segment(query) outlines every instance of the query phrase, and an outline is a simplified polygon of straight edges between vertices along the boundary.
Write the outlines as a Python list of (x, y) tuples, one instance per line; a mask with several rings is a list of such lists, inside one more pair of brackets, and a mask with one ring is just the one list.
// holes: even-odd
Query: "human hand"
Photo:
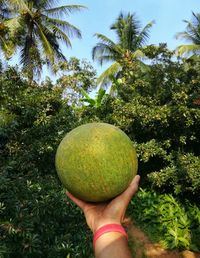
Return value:
[(70, 193), (66, 191), (66, 195), (83, 210), (86, 220), (87, 223), (89, 227), (92, 230), (93, 234), (96, 230), (104, 225), (109, 224), (116, 223), (114, 224), (119, 224), (123, 223), (124, 218), (126, 210), (131, 199), (136, 192), (137, 192), (140, 179), (140, 175), (136, 175), (131, 183), (127, 189), (122, 193), (113, 199), (109, 202), (101, 203), (91, 203), (83, 201), (77, 198)]

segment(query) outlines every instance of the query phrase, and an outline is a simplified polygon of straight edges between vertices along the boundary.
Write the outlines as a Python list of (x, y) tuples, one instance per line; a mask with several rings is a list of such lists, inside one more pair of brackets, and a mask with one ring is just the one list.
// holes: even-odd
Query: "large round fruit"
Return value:
[(56, 155), (56, 167), (58, 175), (65, 188), (75, 196), (85, 201), (98, 202), (109, 200), (124, 191), (128, 186), (137, 172), (137, 159), (136, 152), (130, 139), (123, 131), (112, 125), (104, 123), (88, 123), (75, 128), (66, 135), (58, 147)]

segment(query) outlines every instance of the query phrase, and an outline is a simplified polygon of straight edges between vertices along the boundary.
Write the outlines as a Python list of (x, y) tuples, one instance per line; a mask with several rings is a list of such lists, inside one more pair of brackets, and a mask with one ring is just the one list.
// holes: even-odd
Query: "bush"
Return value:
[[(161, 195), (147, 191), (141, 191), (133, 201), (130, 207), (134, 209), (135, 219), (146, 227), (150, 233), (158, 232), (159, 239), (166, 247), (195, 250), (199, 248), (199, 220), (200, 182), (199, 171), (200, 163), (199, 159), (200, 151), (199, 146), (200, 110), (197, 100), (200, 95), (200, 64), (193, 60), (183, 61), (174, 61), (173, 54), (162, 45), (158, 48), (151, 47), (146, 50), (152, 61), (147, 70), (141, 69), (139, 62), (122, 60), (123, 68), (119, 79), (113, 79), (113, 89), (117, 89), (113, 96), (107, 94), (100, 104), (93, 106), (82, 106), (82, 102), (77, 104), (80, 95), (79, 88), (80, 84), (85, 90), (91, 90), (94, 85), (94, 71), (84, 65), (81, 69), (80, 63), (75, 60), (68, 64), (76, 64), (75, 81), (71, 70), (57, 82), (61, 86), (55, 86), (49, 81), (44, 82), (40, 85), (35, 84), (29, 85), (14, 68), (10, 68), (0, 73), (0, 191), (1, 235), (0, 254), (1, 258), (35, 257), (92, 257), (91, 238), (81, 213), (71, 202), (67, 203), (54, 167), (54, 159), (57, 146), (65, 134), (78, 125), (94, 121), (100, 121), (113, 124), (121, 128), (132, 140), (137, 150), (139, 161), (139, 172), (142, 176), (142, 186), (148, 189), (152, 188), (161, 193), (171, 193), (171, 195)], [(76, 90), (67, 102), (63, 97), (63, 92)], [(174, 196), (178, 196), (180, 201), (187, 199), (191, 200), (183, 206)], [(72, 89), (70, 87), (72, 80), (74, 83)]]
[(178, 201), (170, 194), (165, 194), (161, 195), (154, 192), (141, 189), (140, 190), (133, 199), (129, 208), (129, 213), (134, 220), (147, 232), (152, 240), (161, 244), (164, 248), (184, 250), (189, 250), (198, 251), (200, 248), (200, 244), (198, 240), (200, 232), (199, 222), (200, 218), (200, 209), (196, 205), (192, 205), (187, 201), (185, 199), (184, 205)]
[(67, 257), (88, 257), (92, 252), (92, 247), (87, 243), (91, 243), (91, 235), (85, 223), (83, 215), (78, 208), (66, 199), (64, 192), (61, 188), (56, 176), (35, 176), (33, 177), (20, 175), (1, 178), (0, 194), (1, 202), (0, 213), (1, 211), (1, 223), (0, 230), (1, 234), (0, 257), (5, 258), (32, 257)]
[(78, 208), (70, 202), (67, 202), (56, 173), (54, 163), (56, 149), (59, 143), (65, 134), (75, 126), (77, 119), (73, 111), (61, 97), (62, 93), (61, 89), (53, 86), (49, 81), (41, 87), (37, 85), (30, 87), (25, 80), (23, 80), (15, 69), (9, 69), (0, 76), (1, 106), (0, 104), (1, 111), (0, 115), (2, 119), (0, 125), (0, 159), (1, 163), (0, 174), (0, 211), (1, 215), (0, 226), (1, 237), (0, 250), (0, 257), (4, 258), (31, 257), (88, 257), (92, 254), (91, 238), (83, 216)]
[(151, 55), (151, 63), (145, 71), (141, 68), (139, 63), (134, 60), (130, 62), (122, 59), (122, 64), (123, 68), (119, 79), (114, 79), (112, 87), (117, 89), (114, 96), (108, 96), (103, 105), (96, 109), (89, 107), (84, 107), (80, 113), (82, 121), (101, 121), (113, 124), (121, 128), (132, 140), (137, 150), (139, 161), (139, 172), (142, 176), (142, 186), (156, 189), (157, 191), (175, 194), (181, 197), (186, 197), (197, 203), (200, 201), (200, 181), (199, 172), (200, 140), (199, 136), (200, 120), (200, 109), (198, 103), (194, 101), (200, 96), (200, 62), (192, 60), (184, 61), (174, 61), (173, 52), (168, 51), (163, 44), (158, 47), (151, 47), (146, 49), (147, 55)]
[[(186, 153), (188, 154), (181, 154), (176, 157), (169, 166), (165, 168), (160, 170), (158, 174), (158, 172), (154, 172), (148, 175), (153, 187), (160, 189), (167, 184), (172, 188), (174, 189), (174, 193), (175, 193), (180, 196), (185, 198), (187, 196), (191, 198), (191, 194), (194, 194), (193, 195), (199, 191), (200, 187), (200, 175), (199, 171), (200, 165), (200, 158), (195, 156), (190, 153)], [(197, 202), (198, 204), (198, 200), (193, 199), (193, 202)]]

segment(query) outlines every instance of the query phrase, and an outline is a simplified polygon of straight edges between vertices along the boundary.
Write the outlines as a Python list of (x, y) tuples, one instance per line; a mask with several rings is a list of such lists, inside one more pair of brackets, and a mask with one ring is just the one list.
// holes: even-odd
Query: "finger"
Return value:
[(69, 192), (67, 191), (66, 190), (66, 195), (79, 207), (83, 210), (85, 206), (87, 203), (77, 198)]

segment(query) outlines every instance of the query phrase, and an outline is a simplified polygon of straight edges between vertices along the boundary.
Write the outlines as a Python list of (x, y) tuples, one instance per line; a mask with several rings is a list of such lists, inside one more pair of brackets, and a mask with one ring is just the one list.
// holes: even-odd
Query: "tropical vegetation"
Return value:
[(135, 14), (125, 14), (121, 12), (114, 23), (110, 26), (110, 30), (112, 30), (116, 33), (117, 39), (116, 43), (112, 40), (104, 35), (99, 33), (94, 34), (100, 42), (96, 44), (93, 48), (92, 53), (92, 58), (96, 61), (102, 65), (104, 63), (109, 61), (114, 62), (110, 67), (99, 76), (97, 83), (105, 87), (107, 82), (108, 84), (112, 78), (119, 77), (119, 73), (122, 68), (120, 61), (125, 58), (128, 58), (130, 62), (138, 60), (139, 57), (145, 57), (143, 50), (146, 44), (149, 37), (149, 31), (152, 26), (154, 21), (149, 22), (143, 29), (140, 23)]
[(81, 33), (79, 29), (62, 18), (75, 11), (78, 11), (84, 8), (84, 6), (78, 5), (71, 5), (55, 6), (54, 1), (53, 0), (37, 1), (33, 0), (29, 1), (25, 0), (21, 0), (17, 1), (13, 0), (2, 1), (2, 7), (1, 7), (3, 14), (1, 20), (2, 34), (5, 30), (7, 31), (6, 35), (10, 44), (7, 46), (3, 37), (1, 37), (2, 44), (2, 49), (4, 53), (11, 52), (12, 55), (17, 52), (20, 57), (20, 64), (22, 64), (22, 68), (28, 73), (28, 77), (32, 82), (34, 75), (40, 75), (43, 65), (46, 64), (51, 68), (55, 62), (66, 59), (60, 47), (59, 41), (62, 41), (66, 46), (71, 47), (71, 43), (70, 38), (73, 36), (81, 37)]
[[(137, 150), (139, 162), (139, 173), (141, 177), (141, 188), (129, 205), (128, 214), (149, 236), (152, 241), (158, 242), (166, 249), (200, 251), (199, 237), (200, 233), (200, 139), (199, 135), (200, 121), (200, 63), (197, 52), (193, 52), (193, 58), (175, 57), (176, 50), (170, 51), (165, 44), (145, 46), (146, 42), (141, 41), (141, 45), (130, 51), (130, 55), (123, 55), (118, 59), (114, 59), (121, 67), (120, 76), (110, 76), (110, 84), (115, 90), (115, 94), (109, 94), (103, 89), (98, 89), (95, 95), (90, 93), (97, 86), (95, 70), (89, 62), (67, 57), (59, 59), (58, 63), (54, 64), (53, 68), (59, 75), (58, 81), (53, 82), (48, 78), (40, 83), (25, 75), (20, 66), (14, 67), (0, 64), (0, 222), (0, 257), (4, 258), (65, 257), (93, 258), (92, 243), (92, 235), (87, 226), (82, 213), (65, 195), (65, 191), (58, 179), (55, 168), (54, 162), (57, 146), (66, 133), (79, 125), (89, 122), (105, 122), (118, 126), (129, 136)], [(53, 1), (13, 1), (12, 9), (9, 1), (0, 1), (0, 39), (1, 51), (11, 50), (17, 47), (22, 47), (25, 37), (21, 37), (16, 41), (10, 37), (11, 31), (4, 24), (13, 21), (12, 10), (17, 13), (16, 19), (20, 18), (19, 9), (24, 5), (28, 7), (26, 15), (30, 17), (36, 6), (41, 7), (52, 9)], [(139, 48), (148, 59), (148, 69), (144, 70), (134, 55)], [(56, 11), (53, 7), (53, 13), (68, 10), (66, 6)], [(7, 56), (12, 55), (12, 51), (7, 52)], [(110, 58), (114, 52), (109, 52)], [(32, 2), (33, 6), (27, 6)], [(25, 27), (21, 30), (25, 33)], [(38, 31), (37, 25), (34, 29)]]
[(177, 33), (176, 37), (179, 38), (185, 39), (185, 40), (190, 42), (192, 44), (182, 45), (178, 46), (177, 49), (178, 55), (182, 55), (184, 54), (188, 55), (195, 54), (199, 55), (200, 51), (200, 13), (194, 14), (196, 13), (192, 12), (192, 21), (183, 20), (187, 24), (186, 29), (184, 32), (181, 32)]

